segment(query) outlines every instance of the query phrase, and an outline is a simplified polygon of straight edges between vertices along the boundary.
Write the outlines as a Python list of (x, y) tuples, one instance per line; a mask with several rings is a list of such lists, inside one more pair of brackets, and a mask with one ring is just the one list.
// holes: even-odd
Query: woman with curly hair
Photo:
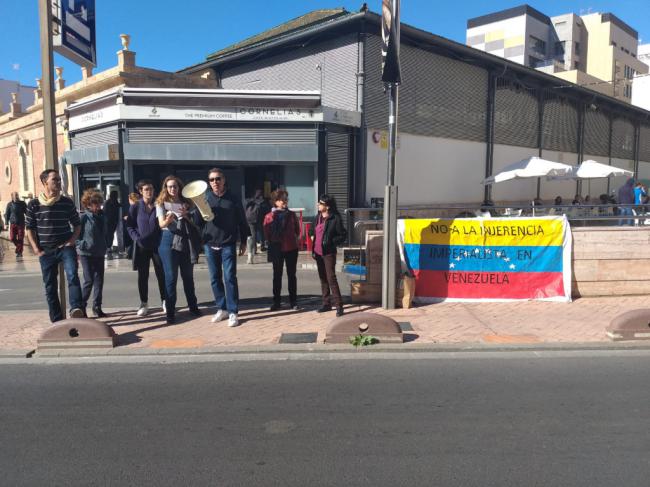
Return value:
[(96, 189), (86, 189), (81, 198), (81, 205), (85, 210), (81, 217), (80, 234), (76, 244), (83, 271), (82, 298), (82, 309), (86, 317), (87, 302), (94, 288), (92, 310), (95, 317), (103, 317), (108, 316), (102, 310), (102, 298), (104, 279), (104, 265), (108, 242), (108, 233), (106, 219), (101, 208), (104, 200), (100, 191)]
[(201, 316), (201, 312), (198, 307), (193, 277), (193, 264), (198, 261), (198, 249), (201, 243), (196, 241), (199, 234), (196, 226), (199, 217), (192, 201), (182, 196), (183, 181), (173, 174), (164, 179), (161, 191), (156, 201), (156, 214), (162, 235), (158, 251), (164, 268), (166, 297), (165, 302), (167, 324), (175, 323), (175, 308), (177, 297), (176, 290), (179, 268), (186, 298), (190, 313), (195, 316)]

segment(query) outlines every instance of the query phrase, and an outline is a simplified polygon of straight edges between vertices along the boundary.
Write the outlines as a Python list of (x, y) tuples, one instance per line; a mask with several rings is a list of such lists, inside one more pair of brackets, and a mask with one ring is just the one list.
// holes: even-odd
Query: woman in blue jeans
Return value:
[(162, 262), (165, 276), (166, 303), (166, 317), (168, 325), (175, 322), (175, 307), (177, 298), (176, 289), (179, 268), (189, 311), (193, 315), (198, 317), (202, 314), (198, 307), (193, 278), (193, 264), (197, 261), (198, 257), (195, 235), (199, 235), (195, 225), (196, 213), (192, 201), (181, 196), (183, 185), (181, 179), (173, 175), (165, 178), (161, 191), (156, 201), (156, 214), (162, 234), (158, 252)]

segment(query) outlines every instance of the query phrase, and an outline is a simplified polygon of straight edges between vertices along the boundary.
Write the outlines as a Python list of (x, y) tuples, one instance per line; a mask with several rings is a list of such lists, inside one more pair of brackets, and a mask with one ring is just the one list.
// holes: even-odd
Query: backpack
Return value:
[(247, 200), (245, 211), (246, 219), (249, 224), (254, 224), (259, 223), (260, 219), (261, 206), (260, 202), (259, 202), (254, 199)]

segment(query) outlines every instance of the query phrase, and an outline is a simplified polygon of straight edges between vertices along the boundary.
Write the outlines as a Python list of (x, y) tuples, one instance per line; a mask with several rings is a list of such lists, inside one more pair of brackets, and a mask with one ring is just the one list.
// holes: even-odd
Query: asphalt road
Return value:
[[(0, 266), (0, 310), (38, 310), (47, 309), (41, 275), (38, 263), (34, 261), (20, 267), (15, 264)], [(131, 307), (137, 308), (139, 301), (137, 283), (137, 273), (130, 268), (130, 261), (123, 259), (113, 261), (109, 261), (105, 276), (103, 305), (104, 309)], [(250, 265), (244, 264), (246, 258), (240, 258), (238, 265), (238, 277), (241, 303), (271, 303), (272, 289), (272, 266), (266, 263)], [(322, 294), (316, 269), (299, 269), (297, 273), (298, 283), (299, 303), (319, 303), (318, 297)], [(195, 266), (194, 275), (196, 291), (199, 303), (210, 306), (214, 304), (206, 263), (203, 262)], [(150, 272), (149, 289), (150, 305), (159, 306), (158, 288), (152, 266)], [(349, 280), (357, 277), (339, 273), (338, 276), (342, 294), (349, 295), (350, 290)], [(180, 275), (177, 287), (179, 307), (186, 306), (186, 301), (183, 293)], [(285, 274), (283, 282), (283, 298), (288, 302), (288, 292)], [(82, 276), (80, 268), (80, 280)]]
[(647, 486), (650, 475), (650, 393), (648, 389), (649, 352), (588, 352), (563, 357), (534, 353), (480, 357), (470, 354), (449, 359), (405, 360), (260, 361), (181, 364), (151, 364), (3, 365), (0, 370), (0, 468), (3, 485), (127, 486), (232, 485), (263, 486), (417, 486)]

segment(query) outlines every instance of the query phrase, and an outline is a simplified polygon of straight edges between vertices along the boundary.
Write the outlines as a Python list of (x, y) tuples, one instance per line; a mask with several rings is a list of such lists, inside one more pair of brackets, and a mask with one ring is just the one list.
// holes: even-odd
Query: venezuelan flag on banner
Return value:
[(443, 300), (489, 300), (493, 301), (522, 300), (571, 301), (571, 234), (568, 222), (564, 215), (532, 218), (487, 218), (447, 220), (443, 219), (406, 219), (398, 221), (398, 237), (403, 268), (411, 271), (416, 281), (415, 302), (425, 303)]

